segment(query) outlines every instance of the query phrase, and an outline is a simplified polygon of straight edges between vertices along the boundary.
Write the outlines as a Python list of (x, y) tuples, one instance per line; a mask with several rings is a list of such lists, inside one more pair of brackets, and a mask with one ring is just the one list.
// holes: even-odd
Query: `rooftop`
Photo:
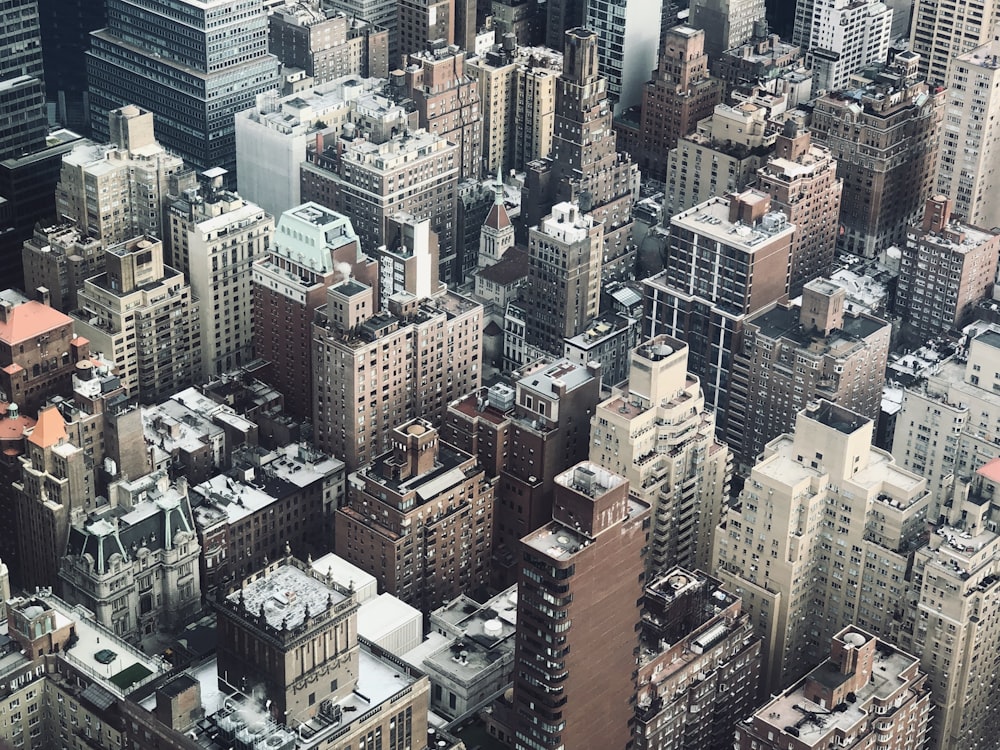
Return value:
[(0, 315), (0, 342), (13, 346), (66, 326), (72, 326), (72, 318), (40, 302), (32, 300), (11, 304), (8, 298), (4, 298), (0, 304), (9, 305), (5, 315)]
[(268, 625), (276, 629), (292, 630), (306, 623), (307, 619), (325, 612), (329, 608), (345, 601), (347, 597), (343, 593), (297, 567), (287, 564), (282, 564), (266, 572), (255, 580), (246, 582), (243, 587), (228, 595), (225, 600), (236, 607), (242, 602), (243, 608), (251, 614), (264, 617)]
[(571, 362), (566, 359), (561, 359), (544, 366), (537, 370), (528, 372), (517, 381), (517, 387), (521, 389), (528, 389), (547, 396), (555, 396), (558, 392), (557, 387), (565, 386), (567, 391), (571, 391), (592, 380), (594, 376), (587, 368)]
[(697, 235), (708, 237), (728, 246), (738, 248), (751, 254), (770, 244), (775, 238), (789, 236), (794, 232), (794, 226), (788, 223), (784, 214), (776, 211), (765, 214), (763, 218), (752, 226), (738, 222), (734, 223), (729, 220), (730, 210), (728, 198), (714, 197), (671, 218), (671, 224), (687, 230)]

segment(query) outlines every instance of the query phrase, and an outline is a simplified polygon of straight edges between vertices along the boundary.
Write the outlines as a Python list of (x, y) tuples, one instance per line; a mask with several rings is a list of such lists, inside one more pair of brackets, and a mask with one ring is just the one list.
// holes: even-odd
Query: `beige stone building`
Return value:
[(345, 461), (349, 470), (355, 470), (391, 447), (390, 433), (401, 421), (419, 417), (438, 419), (451, 401), (480, 387), (483, 307), (451, 291), (424, 300), (403, 292), (388, 300), (388, 312), (375, 311), (374, 289), (350, 279), (328, 288), (326, 305), (318, 309), (313, 327), (314, 430), (319, 448)]
[(102, 241), (108, 245), (125, 241), (140, 234), (163, 238), (163, 214), (167, 197), (168, 177), (185, 169), (181, 158), (165, 150), (155, 139), (153, 113), (130, 104), (109, 114), (111, 143), (99, 145), (85, 141), (63, 157), (60, 179), (56, 189), (56, 210), (60, 218), (71, 221), (85, 233)]
[(169, 248), (172, 265), (185, 274), (199, 303), (202, 377), (209, 380), (253, 360), (251, 280), (253, 262), (263, 257), (274, 236), (274, 218), (258, 206), (223, 188), (224, 169), (211, 169), (202, 175), (202, 184), (197, 191), (185, 191), (172, 199), (169, 209)]
[(106, 251), (105, 272), (87, 280), (78, 295), (79, 308), (72, 312), (75, 330), (91, 342), (91, 348), (115, 364), (121, 382), (128, 394), (146, 403), (156, 402), (198, 381), (202, 374), (202, 360), (200, 307), (182, 273), (164, 264), (162, 242), (154, 237), (143, 235), (113, 246)]
[(71, 221), (48, 226), (37, 226), (33, 236), (24, 242), (21, 255), (25, 281), (25, 289), (32, 291), (44, 286), (49, 292), (49, 304), (53, 309), (67, 314), (78, 306), (77, 295), (85, 280), (104, 271), (104, 242), (90, 236)]
[(664, 217), (670, 217), (712, 198), (744, 190), (755, 181), (758, 169), (765, 164), (774, 144), (775, 134), (768, 129), (766, 108), (752, 103), (742, 103), (734, 106), (723, 104), (716, 105), (711, 116), (698, 122), (696, 132), (688, 134), (681, 133), (676, 146), (670, 149), (667, 159)]
[(825, 400), (808, 406), (798, 414), (794, 432), (772, 440), (752, 472), (738, 500), (717, 530), (713, 552), (715, 573), (730, 591), (742, 596), (764, 645), (762, 686), (770, 693), (807, 673), (820, 660), (831, 638), (850, 623), (877, 633), (892, 634), (895, 614), (905, 603), (905, 577), (913, 547), (922, 540), (929, 498), (925, 480), (896, 464), (890, 454), (872, 447), (873, 421)]
[(703, 570), (710, 568), (712, 540), (728, 497), (732, 455), (726, 445), (715, 439), (715, 414), (706, 408), (699, 380), (687, 373), (687, 344), (664, 335), (647, 340), (630, 352), (631, 364), (628, 386), (598, 405), (591, 421), (590, 461), (627, 478), (631, 494), (651, 507), (652, 528), (645, 564), (650, 575), (657, 575), (676, 565)]
[(997, 20), (1000, 15), (1000, 5), (994, 0), (970, 3), (959, 0), (914, 0), (909, 48), (920, 55), (920, 72), (930, 83), (941, 86), (950, 84), (949, 74), (959, 63), (953, 62), (969, 52), (995, 40)]

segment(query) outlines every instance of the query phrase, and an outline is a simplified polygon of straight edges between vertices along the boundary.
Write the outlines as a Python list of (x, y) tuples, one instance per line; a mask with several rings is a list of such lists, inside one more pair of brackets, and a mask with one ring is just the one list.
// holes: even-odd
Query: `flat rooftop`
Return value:
[(823, 425), (833, 428), (844, 434), (849, 435), (854, 433), (872, 420), (830, 402), (822, 401), (818, 406), (807, 411), (807, 416)]
[(246, 610), (255, 615), (263, 615), (270, 626), (279, 629), (285, 628), (291, 630), (303, 624), (307, 615), (314, 616), (347, 599), (345, 595), (296, 567), (289, 565), (282, 565), (238, 589), (225, 598), (229, 602), (237, 605), (241, 598)]

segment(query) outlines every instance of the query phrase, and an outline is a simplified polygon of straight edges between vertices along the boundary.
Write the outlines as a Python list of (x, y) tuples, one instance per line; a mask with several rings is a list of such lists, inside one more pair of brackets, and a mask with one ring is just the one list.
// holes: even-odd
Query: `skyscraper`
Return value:
[(598, 71), (598, 36), (584, 28), (573, 28), (564, 37), (563, 73), (556, 85), (555, 129), (551, 156), (531, 163), (527, 166), (525, 216), (528, 226), (539, 224), (557, 202), (575, 201), (605, 228), (601, 263), (603, 276), (624, 274), (632, 269), (635, 247), (631, 241), (631, 206), (638, 189), (638, 168), (627, 156), (618, 153), (607, 94), (607, 81)]
[[(837, 160), (837, 172), (843, 180), (840, 245), (844, 250), (870, 258), (887, 246), (904, 243), (907, 227), (918, 218), (934, 188), (939, 152), (938, 137), (944, 112), (944, 89), (931, 89), (918, 74), (919, 57), (912, 53), (898, 53), (890, 66), (878, 66), (867, 72), (850, 93), (832, 92), (817, 98), (810, 127), (814, 140), (827, 147)], [(868, 144), (865, 159), (856, 158), (859, 139)], [(905, 160), (896, 156), (906, 153)]]
[(634, 692), (633, 675), (642, 590), (643, 550), (649, 518), (649, 507), (629, 497), (627, 480), (594, 464), (583, 461), (557, 476), (551, 521), (521, 539), (518, 550), (519, 578), (512, 725), (516, 750), (555, 750), (559, 748), (625, 748), (629, 740)]
[(616, 115), (628, 108), (639, 104), (642, 98), (643, 87), (652, 69), (656, 67), (660, 36), (660, 21), (663, 3), (659, 0), (592, 0), (586, 3), (585, 27), (598, 35), (598, 70), (607, 79), (608, 95)]
[(951, 61), (946, 95), (948, 115), (942, 125), (942, 141), (937, 176), (936, 191), (954, 200), (955, 213), (969, 224), (986, 228), (1000, 227), (1000, 181), (991, 166), (1000, 158), (1000, 147), (993, 129), (983, 124), (995, 122), (1000, 113), (1000, 41), (993, 40), (982, 46), (958, 56)]
[(978, 2), (967, 2), (963, 0), (914, 0), (909, 48), (920, 56), (919, 69), (921, 75), (932, 85), (942, 86), (948, 83), (948, 76), (954, 59), (993, 41), (995, 37), (1000, 4), (993, 0), (982, 0)]
[(742, 45), (752, 38), (755, 24), (765, 18), (765, 3), (761, 0), (692, 0), (690, 7), (689, 26), (705, 31), (705, 50), (714, 65), (726, 51)]
[(31, 153), (44, 146), (47, 129), (42, 52), (38, 6), (36, 0), (12, 0), (0, 6), (0, 160)]
[(905, 579), (912, 550), (922, 539), (930, 495), (923, 479), (899, 466), (888, 453), (872, 447), (874, 422), (828, 401), (818, 401), (798, 413), (794, 432), (771, 441), (716, 535), (713, 552), (716, 574), (729, 590), (742, 596), (763, 642), (763, 691), (772, 692), (807, 673), (822, 657), (830, 638), (851, 623), (875, 633), (891, 634), (898, 625), (893, 617), (905, 605)]
[(652, 507), (651, 536), (645, 564), (650, 577), (664, 573), (674, 564), (701, 570), (709, 569), (712, 540), (728, 497), (732, 455), (726, 445), (715, 438), (715, 414), (706, 408), (700, 382), (687, 373), (687, 345), (663, 335), (645, 341), (629, 353), (632, 361), (627, 389), (617, 391), (598, 406), (591, 420), (590, 460), (627, 478), (633, 494)]
[(93, 32), (87, 62), (92, 127), (96, 140), (110, 141), (107, 120), (110, 110), (131, 103), (154, 112), (159, 140), (197, 171), (218, 167), (228, 170), (230, 180), (236, 177), (234, 114), (254, 106), (256, 94), (278, 87), (279, 60), (267, 52), (267, 20), (261, 0), (156, 0), (147, 4), (136, 0), (110, 0), (106, 28)]

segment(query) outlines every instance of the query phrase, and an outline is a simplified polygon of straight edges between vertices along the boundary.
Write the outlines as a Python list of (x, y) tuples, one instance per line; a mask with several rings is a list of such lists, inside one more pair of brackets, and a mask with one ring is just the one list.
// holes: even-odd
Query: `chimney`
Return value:
[(35, 289), (36, 295), (36, 300), (41, 303), (47, 306), (51, 306), (51, 295), (49, 289), (44, 286), (40, 286)]

